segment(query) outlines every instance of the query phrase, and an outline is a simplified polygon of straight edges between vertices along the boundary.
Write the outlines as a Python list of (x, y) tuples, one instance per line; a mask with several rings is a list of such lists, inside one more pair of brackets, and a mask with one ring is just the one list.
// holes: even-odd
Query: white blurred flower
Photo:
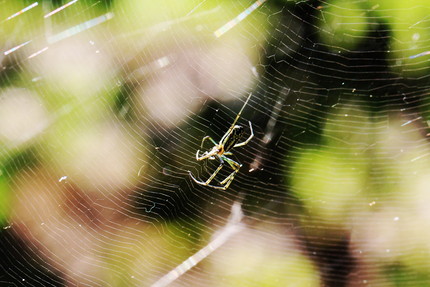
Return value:
[(44, 106), (36, 94), (25, 89), (11, 88), (0, 93), (0, 137), (9, 144), (15, 145), (23, 143), (33, 138), (45, 129), (48, 123), (48, 117)]

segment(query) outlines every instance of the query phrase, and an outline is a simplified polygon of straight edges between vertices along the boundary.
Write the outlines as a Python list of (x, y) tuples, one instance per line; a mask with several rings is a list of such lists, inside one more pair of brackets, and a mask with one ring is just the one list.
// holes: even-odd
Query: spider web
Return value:
[[(0, 86), (0, 251), (0, 284), (6, 286), (424, 286), (430, 283), (429, 210), (429, 120), (428, 106), (430, 38), (430, 5), (424, 0), (396, 1), (280, 1), (165, 0), (161, 1), (5, 1), (0, 2), (1, 55)], [(201, 147), (202, 138), (210, 135), (217, 143), (228, 130), (251, 92), (251, 97), (238, 121), (249, 137), (248, 120), (253, 124), (254, 137), (247, 145), (233, 149), (231, 158), (243, 165), (227, 191), (217, 190), (191, 181), (188, 171), (205, 182), (220, 164), (217, 160), (196, 161), (196, 150), (207, 151), (214, 146), (209, 140)], [(211, 183), (217, 185), (232, 172), (226, 165)]]

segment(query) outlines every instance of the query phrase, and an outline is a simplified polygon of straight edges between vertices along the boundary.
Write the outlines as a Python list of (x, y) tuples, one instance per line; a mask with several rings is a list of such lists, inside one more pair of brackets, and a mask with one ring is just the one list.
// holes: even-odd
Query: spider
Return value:
[[(244, 134), (244, 130), (242, 126), (236, 124), (242, 112), (252, 95), (251, 92), (235, 119), (231, 126), (218, 143), (215, 142), (210, 136), (206, 136), (202, 139), (201, 148), (206, 140), (209, 140), (215, 145), (211, 150), (207, 151), (200, 155), (200, 150), (197, 150), (196, 155), (196, 160), (199, 161), (207, 159), (211, 160), (218, 159), (221, 163), (211, 176), (205, 181), (198, 180), (192, 175), (191, 171), (188, 171), (191, 178), (197, 183), (204, 186), (208, 186), (217, 189), (226, 190), (229, 186), (242, 165), (239, 163), (227, 157), (227, 155), (232, 155), (231, 149), (246, 145), (254, 136), (251, 122), (249, 120), (250, 136), (245, 141), (238, 143)], [(211, 182), (222, 168), (227, 162), (233, 170), (233, 172), (223, 180), (220, 183), (220, 185), (210, 185)]]

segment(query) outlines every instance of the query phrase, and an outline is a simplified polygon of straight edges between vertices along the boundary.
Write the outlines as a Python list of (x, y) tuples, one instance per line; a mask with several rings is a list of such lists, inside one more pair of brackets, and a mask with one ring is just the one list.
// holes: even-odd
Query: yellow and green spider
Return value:
[[(207, 151), (200, 155), (200, 150), (197, 150), (196, 155), (196, 160), (199, 161), (207, 159), (212, 160), (218, 159), (221, 163), (211, 176), (205, 181), (198, 180), (192, 175), (191, 171), (188, 171), (191, 178), (197, 183), (204, 186), (208, 186), (217, 189), (226, 190), (229, 186), (242, 165), (226, 156), (228, 155), (232, 155), (231, 149), (246, 145), (254, 136), (251, 122), (249, 120), (250, 136), (245, 141), (238, 143), (241, 139), (244, 133), (244, 128), (236, 123), (252, 95), (251, 93), (240, 110), (231, 126), (218, 143), (215, 142), (210, 136), (206, 136), (202, 139), (201, 148), (206, 140), (209, 140), (215, 145), (211, 150)], [(227, 162), (233, 170), (231, 174), (221, 181), (219, 186), (210, 184), (211, 182), (222, 168)]]

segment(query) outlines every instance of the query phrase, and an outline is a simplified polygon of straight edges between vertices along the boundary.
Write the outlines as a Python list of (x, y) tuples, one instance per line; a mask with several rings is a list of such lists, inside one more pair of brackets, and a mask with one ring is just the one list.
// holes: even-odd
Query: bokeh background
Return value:
[[(386, 0), (279, 1), (175, 0), (102, 0), (42, 1), (0, 0), (0, 286), (158, 286), (159, 279), (204, 248), (230, 223), (232, 205), (239, 204), (244, 215), (240, 230), (182, 275), (176, 275), (170, 286), (430, 286), (430, 110), (429, 106), (430, 4), (427, 0), (392, 1)], [(204, 135), (219, 140), (229, 128), (249, 94), (253, 93), (238, 122), (249, 136), (248, 121), (253, 123), (255, 136), (248, 145), (233, 150), (235, 159), (243, 165), (230, 187), (224, 191), (198, 185), (189, 178), (188, 170), (204, 181), (218, 167), (215, 161), (196, 162), (195, 156)], [(231, 172), (225, 167), (213, 182), (218, 183)]]

